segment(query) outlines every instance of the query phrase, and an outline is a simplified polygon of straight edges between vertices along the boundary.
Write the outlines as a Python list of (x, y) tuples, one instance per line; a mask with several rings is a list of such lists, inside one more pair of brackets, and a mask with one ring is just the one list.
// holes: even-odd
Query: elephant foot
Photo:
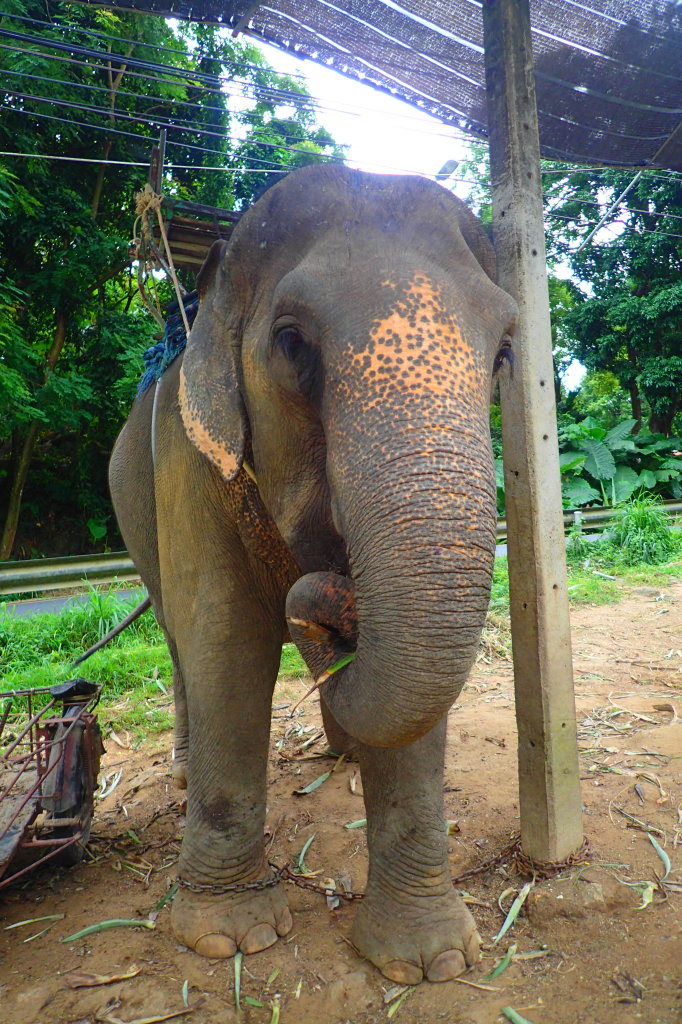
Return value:
[(388, 979), (401, 984), (416, 985), (424, 979), (433, 982), (449, 981), (478, 961), (480, 940), (473, 917), (458, 895), (454, 892), (446, 896), (428, 896), (401, 901), (384, 896), (367, 898), (360, 906), (352, 929), (352, 940), (359, 953), (375, 965)]
[(202, 956), (209, 958), (230, 958), (239, 950), (246, 954), (255, 953), (267, 948), (291, 930), (293, 923), (284, 892), (278, 887), (237, 894), (231, 897), (199, 895), (185, 889), (179, 889), (172, 906), (171, 925), (176, 939)]
[(179, 790), (187, 790), (187, 785), (186, 764), (174, 761), (170, 773), (171, 782), (174, 787)]

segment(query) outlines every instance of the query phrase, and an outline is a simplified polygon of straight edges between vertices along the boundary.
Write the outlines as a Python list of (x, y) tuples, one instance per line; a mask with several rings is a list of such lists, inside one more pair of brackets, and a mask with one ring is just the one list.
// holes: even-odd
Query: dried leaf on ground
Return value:
[(141, 968), (134, 966), (127, 971), (109, 975), (93, 974), (81, 971), (72, 971), (65, 975), (65, 980), (68, 987), (73, 989), (89, 987), (96, 987), (131, 979), (138, 976), (141, 972)]

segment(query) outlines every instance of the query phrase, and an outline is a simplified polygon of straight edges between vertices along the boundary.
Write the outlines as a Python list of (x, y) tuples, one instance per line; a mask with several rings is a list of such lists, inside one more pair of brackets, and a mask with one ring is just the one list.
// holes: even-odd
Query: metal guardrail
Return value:
[[(81, 585), (84, 581), (92, 583), (108, 583), (116, 581), (138, 581), (140, 577), (126, 551), (110, 553), (51, 558), (0, 563), (0, 595), (67, 589)], [(613, 516), (613, 509), (588, 509), (564, 514), (565, 527), (569, 528), (578, 520), (586, 530), (599, 528), (607, 523)], [(682, 502), (667, 502), (664, 507), (667, 513), (672, 516), (682, 514)], [(506, 519), (497, 519), (497, 537), (499, 541), (507, 536)]]
[(98, 583), (110, 583), (116, 581), (138, 581), (140, 577), (126, 551), (111, 553), (40, 559), (0, 563), (0, 595), (15, 594), (53, 590), (61, 590), (80, 586), (83, 582)]

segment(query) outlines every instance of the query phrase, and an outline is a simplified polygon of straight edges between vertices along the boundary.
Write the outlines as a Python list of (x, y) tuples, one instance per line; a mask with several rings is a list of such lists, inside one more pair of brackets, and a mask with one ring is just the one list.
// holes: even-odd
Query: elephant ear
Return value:
[(468, 247), (486, 274), (493, 282), (497, 284), (497, 272), (495, 250), (488, 236), (479, 219), (469, 209), (464, 202), (458, 200), (458, 215), (460, 231)]
[(219, 470), (227, 481), (233, 480), (239, 473), (243, 463), (246, 440), (246, 414), (239, 384), (239, 346), (234, 327), (229, 325), (237, 319), (229, 310), (229, 287), (223, 261), (227, 247), (225, 242), (215, 241), (198, 276), (199, 310), (189, 336), (180, 373), (179, 400), (183, 424), (190, 440)]

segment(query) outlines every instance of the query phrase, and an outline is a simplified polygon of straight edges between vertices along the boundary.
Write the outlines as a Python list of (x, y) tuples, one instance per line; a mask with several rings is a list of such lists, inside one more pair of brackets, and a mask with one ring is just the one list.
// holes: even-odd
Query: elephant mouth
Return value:
[(302, 576), (290, 589), (286, 602), (286, 617), (291, 638), (300, 651), (314, 679), (318, 680), (346, 655), (354, 653), (358, 643), (358, 632), (355, 587), (351, 579), (333, 572), (315, 572)]

